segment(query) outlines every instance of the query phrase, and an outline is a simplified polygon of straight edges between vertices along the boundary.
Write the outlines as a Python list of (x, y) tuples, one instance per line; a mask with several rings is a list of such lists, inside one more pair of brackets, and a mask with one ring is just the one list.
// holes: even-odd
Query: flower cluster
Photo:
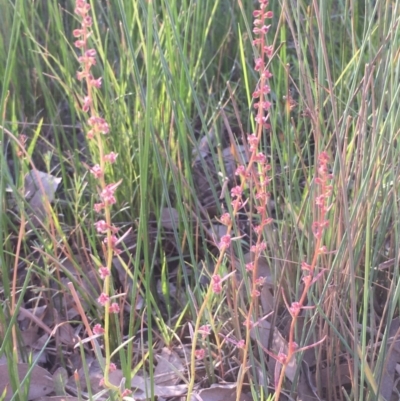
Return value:
[(100, 305), (105, 308), (104, 329), (99, 323), (94, 326), (93, 333), (99, 335), (104, 335), (106, 359), (104, 382), (105, 386), (119, 390), (109, 382), (108, 375), (115, 367), (111, 362), (111, 353), (109, 347), (110, 314), (116, 314), (120, 312), (119, 303), (113, 302), (113, 298), (110, 294), (110, 285), (112, 255), (120, 252), (116, 235), (118, 229), (112, 224), (110, 208), (116, 203), (116, 191), (121, 182), (113, 183), (107, 182), (105, 173), (108, 165), (114, 164), (119, 154), (111, 152), (106, 155), (103, 136), (110, 134), (110, 127), (107, 121), (100, 116), (95, 106), (98, 103), (93, 100), (96, 95), (96, 91), (102, 87), (102, 77), (95, 78), (92, 73), (92, 67), (96, 65), (97, 51), (89, 46), (89, 39), (93, 33), (91, 28), (93, 24), (92, 18), (89, 14), (91, 7), (87, 0), (75, 0), (75, 12), (80, 22), (80, 27), (72, 32), (76, 39), (74, 43), (81, 53), (78, 59), (80, 66), (76, 76), (78, 80), (82, 82), (85, 92), (80, 102), (82, 111), (87, 115), (86, 124), (87, 128), (86, 139), (95, 141), (98, 151), (99, 161), (90, 168), (90, 172), (97, 181), (99, 201), (93, 205), (95, 213), (101, 215), (94, 224), (97, 233), (103, 236), (103, 244), (104, 258), (107, 262), (105, 266), (99, 266), (99, 275), (103, 282), (103, 290), (97, 300)]
[(318, 260), (320, 255), (327, 252), (326, 246), (322, 245), (323, 234), (325, 230), (329, 225), (329, 221), (327, 218), (327, 214), (330, 208), (328, 201), (332, 193), (332, 186), (329, 182), (333, 177), (329, 172), (328, 162), (330, 158), (326, 152), (322, 152), (318, 157), (317, 176), (314, 180), (319, 193), (315, 197), (315, 202), (317, 218), (312, 224), (312, 231), (315, 239), (314, 254), (311, 263), (302, 262), (301, 267), (303, 274), (302, 280), (304, 285), (302, 293), (299, 300), (292, 302), (290, 306), (287, 305), (292, 318), (289, 334), (289, 338), (287, 355), (281, 352), (277, 355), (272, 355), (282, 366), (279, 378), (275, 378), (277, 384), (275, 390), (275, 397), (279, 400), (281, 389), (286, 368), (292, 359), (295, 353), (321, 344), (326, 338), (300, 349), (294, 340), (296, 323), (302, 309), (309, 309), (313, 306), (306, 306), (307, 300), (307, 295), (312, 285), (321, 277), (325, 270), (323, 268), (316, 274)]

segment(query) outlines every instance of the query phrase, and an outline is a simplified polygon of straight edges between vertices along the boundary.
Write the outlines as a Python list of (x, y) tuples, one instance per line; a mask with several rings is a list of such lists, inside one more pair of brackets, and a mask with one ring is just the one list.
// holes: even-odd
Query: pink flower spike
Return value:
[(109, 300), (109, 296), (107, 294), (103, 293), (99, 296), (98, 301), (102, 306), (106, 306), (105, 305)]

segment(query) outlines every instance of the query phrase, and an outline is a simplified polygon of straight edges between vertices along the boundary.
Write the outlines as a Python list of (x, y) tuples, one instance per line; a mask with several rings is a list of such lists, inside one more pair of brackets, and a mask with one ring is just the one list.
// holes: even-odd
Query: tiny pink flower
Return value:
[(103, 293), (99, 296), (98, 301), (103, 307), (109, 300), (109, 296), (107, 294)]
[(89, 96), (85, 96), (83, 104), (82, 109), (84, 112), (88, 112), (90, 109), (91, 103), (92, 105), (92, 100)]
[(263, 67), (263, 60), (262, 58), (258, 58), (255, 60), (255, 64), (254, 69), (256, 71), (260, 71)]
[(95, 164), (90, 170), (90, 171), (94, 176), (97, 179), (101, 178), (103, 176), (103, 172), (100, 166), (101, 165)]
[(77, 79), (80, 81), (82, 81), (85, 77), (86, 79), (87, 73), (88, 72), (82, 71), (78, 71), (76, 75)]
[(258, 289), (253, 289), (252, 292), (252, 297), (255, 298), (259, 297), (260, 295), (260, 291), (256, 290)]
[(265, 70), (262, 74), (265, 79), (269, 79), (272, 78), (273, 75), (267, 70)]
[(211, 326), (209, 325), (204, 325), (199, 328), (199, 333), (202, 334), (202, 338), (205, 339), (209, 334), (210, 336), (211, 330)]
[(85, 16), (82, 21), (82, 25), (86, 27), (88, 27), (92, 26), (93, 22), (91, 17), (89, 16)]
[(106, 267), (103, 266), (99, 268), (99, 274), (101, 279), (103, 280), (111, 274), (109, 269)]
[(245, 175), (246, 170), (244, 166), (243, 165), (239, 165), (241, 166), (238, 166), (235, 172), (235, 175), (239, 176), (240, 175)]
[(110, 363), (109, 370), (111, 372), (115, 371), (117, 368), (115, 364), (116, 363)]
[(327, 248), (324, 244), (323, 246), (318, 249), (320, 250), (318, 250), (320, 254), (324, 254), (328, 252)]
[[(116, 236), (115, 235), (111, 235), (110, 238), (110, 243), (111, 247), (113, 247), (117, 244), (118, 240)], [(107, 236), (103, 241), (106, 245), (107, 244), (109, 243), (108, 238)]]
[(102, 191), (100, 195), (103, 201), (108, 204), (111, 205), (116, 203), (116, 199), (114, 196), (115, 189), (114, 191), (111, 186), (106, 186)]
[(242, 193), (242, 187), (240, 186), (236, 186), (231, 189), (231, 196), (234, 197), (241, 197)]
[[(265, 46), (264, 45), (263, 50), (267, 56), (267, 57), (271, 57), (273, 53), (273, 46), (271, 45), (269, 46)], [(266, 77), (267, 79), (271, 77)]]
[(255, 117), (255, 122), (258, 124), (260, 124), (267, 128), (268, 124), (267, 125), (268, 117), (266, 116), (262, 116), (264, 115), (257, 114)]
[(247, 271), (252, 272), (254, 269), (254, 263), (252, 262), (248, 263), (245, 265)]
[(104, 333), (105, 331), (100, 324), (96, 324), (93, 328), (93, 333), (97, 335), (105, 334)]
[(250, 147), (256, 148), (258, 146), (259, 142), (259, 141), (256, 135), (254, 133), (249, 135), (248, 134), (247, 140), (249, 144)]
[(205, 351), (204, 349), (200, 349), (195, 351), (195, 355), (196, 359), (200, 360), (204, 359), (205, 355)]
[(111, 153), (104, 155), (104, 161), (113, 164), (116, 160), (118, 156), (119, 155), (113, 152), (109, 152)]
[(239, 199), (234, 199), (231, 203), (232, 207), (237, 210), (238, 210), (243, 206), (243, 202)]
[(121, 393), (122, 398), (130, 396), (132, 394), (132, 390), (128, 389), (125, 389), (122, 393), (122, 395)]
[(273, 218), (269, 217), (269, 218), (264, 219), (262, 223), (263, 226), (271, 224), (273, 222)]
[(85, 45), (85, 41), (80, 39), (78, 41), (77, 39), (74, 43), (75, 47), (80, 48), (84, 47)]
[(258, 244), (251, 246), (250, 251), (251, 252), (255, 253), (259, 253), (265, 250), (266, 249), (266, 245), (265, 241), (263, 241), (259, 244)]
[(214, 275), (212, 278), (212, 288), (214, 293), (218, 294), (222, 292), (222, 281), (220, 276), (218, 275)]
[(236, 347), (240, 349), (244, 349), (245, 347), (245, 341), (242, 339), (238, 341), (236, 345)]
[(289, 310), (293, 316), (298, 316), (300, 312), (301, 308), (301, 304), (298, 302), (293, 302), (290, 307)]
[(120, 308), (118, 304), (116, 303), (112, 303), (114, 304), (111, 304), (109, 308), (109, 312), (112, 313), (116, 314), (120, 312)]
[(214, 293), (217, 294), (221, 293), (222, 291), (222, 285), (219, 283), (215, 283), (217, 284), (213, 284), (212, 287)]
[(85, 51), (85, 56), (88, 57), (95, 57), (97, 53), (95, 49), (89, 49)]
[(105, 205), (102, 201), (101, 203), (98, 203), (94, 204), (94, 210), (96, 213), (100, 213), (102, 210), (103, 208), (104, 210)]
[(108, 224), (103, 220), (99, 220), (94, 224), (98, 233), (106, 233), (108, 229)]
[(287, 359), (287, 355), (281, 352), (279, 352), (277, 356), (277, 361), (284, 365), (285, 363), (286, 365)]
[(257, 278), (254, 283), (255, 283), (255, 285), (259, 286), (263, 285), (265, 280), (264, 277), (261, 276)]
[(105, 135), (109, 133), (109, 127), (108, 123), (105, 122), (99, 125), (99, 131), (103, 134)]
[(84, 30), (82, 29), (77, 29), (73, 30), (73, 36), (77, 38), (82, 36), (84, 32)]
[(220, 220), (222, 224), (228, 226), (226, 225), (230, 225), (232, 221), (231, 220), (230, 214), (229, 213), (225, 213), (221, 216)]
[(221, 240), (218, 246), (220, 249), (224, 248), (224, 249), (229, 247), (231, 242), (231, 236), (229, 235), (225, 235), (221, 237)]
[(307, 276), (303, 276), (302, 281), (303, 281), (305, 285), (310, 285), (310, 284), (312, 281), (312, 276), (310, 275), (305, 275)]
[(96, 88), (98, 89), (101, 88), (102, 82), (102, 77), (97, 78), (99, 79), (95, 79), (92, 77), (90, 77), (89, 81), (90, 85), (91, 85)]
[(261, 225), (257, 225), (259, 226), (254, 226), (254, 231), (258, 236), (261, 232), (262, 234), (263, 228), (263, 226)]

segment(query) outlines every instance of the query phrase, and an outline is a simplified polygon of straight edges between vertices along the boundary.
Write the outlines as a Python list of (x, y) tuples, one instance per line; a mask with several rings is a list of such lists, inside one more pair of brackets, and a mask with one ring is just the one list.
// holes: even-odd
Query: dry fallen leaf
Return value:
[(169, 229), (171, 230), (179, 226), (179, 214), (175, 208), (163, 208), (161, 211), (161, 224), (164, 229)]
[(40, 218), (44, 217), (46, 213), (46, 204), (43, 198), (47, 198), (48, 202), (52, 202), (56, 191), (62, 179), (41, 171), (33, 170), (26, 174), (24, 187), (25, 191), (25, 197), (31, 207), (35, 217)]
[[(52, 377), (46, 370), (38, 366), (33, 366), (33, 369), (29, 364), (19, 363), (16, 368), (19, 378), (19, 383), (21, 383), (27, 375), (28, 371), (31, 370), (30, 375), (30, 380), (24, 382), (29, 383), (29, 390), (27, 400), (31, 400), (45, 396), (54, 391), (54, 386)], [(9, 401), (14, 395), (11, 384), (8, 369), (8, 365), (0, 365), (0, 394), (2, 394), (6, 388), (6, 395), (3, 401)], [(19, 395), (23, 395), (22, 391)]]
[(400, 329), (400, 318), (396, 318), (392, 320), (389, 330), (389, 338), (397, 340), (395, 342), (389, 341), (385, 355), (387, 355), (386, 365), (383, 374), (380, 389), (381, 396), (386, 400), (390, 400), (392, 396), (394, 389), (395, 376), (396, 370), (396, 366), (400, 361), (400, 338), (398, 334)]
[[(191, 401), (230, 401), (236, 399), (236, 391), (237, 383), (228, 383), (226, 384), (214, 384), (209, 388), (200, 390), (198, 393), (194, 393), (191, 397)], [(252, 397), (249, 395), (242, 392), (239, 399), (241, 401), (252, 401)]]
[(183, 374), (185, 370), (184, 366), (180, 358), (177, 353), (168, 349), (164, 347), (161, 352), (161, 355), (156, 355), (158, 362), (154, 372), (154, 381), (156, 385), (160, 385), (167, 384), (171, 385), (178, 384), (182, 380)]

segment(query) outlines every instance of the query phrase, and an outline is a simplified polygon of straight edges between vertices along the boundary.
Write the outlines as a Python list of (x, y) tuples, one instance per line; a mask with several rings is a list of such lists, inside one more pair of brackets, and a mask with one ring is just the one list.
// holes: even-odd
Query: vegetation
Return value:
[(74, 399), (191, 399), (282, 400), (390, 400), (399, 398), (399, 294), (400, 226), (399, 217), (400, 124), (399, 1), (308, 0), (233, 1), (146, 1), (0, 0), (0, 211), (0, 398), (22, 400), (53, 396)]

